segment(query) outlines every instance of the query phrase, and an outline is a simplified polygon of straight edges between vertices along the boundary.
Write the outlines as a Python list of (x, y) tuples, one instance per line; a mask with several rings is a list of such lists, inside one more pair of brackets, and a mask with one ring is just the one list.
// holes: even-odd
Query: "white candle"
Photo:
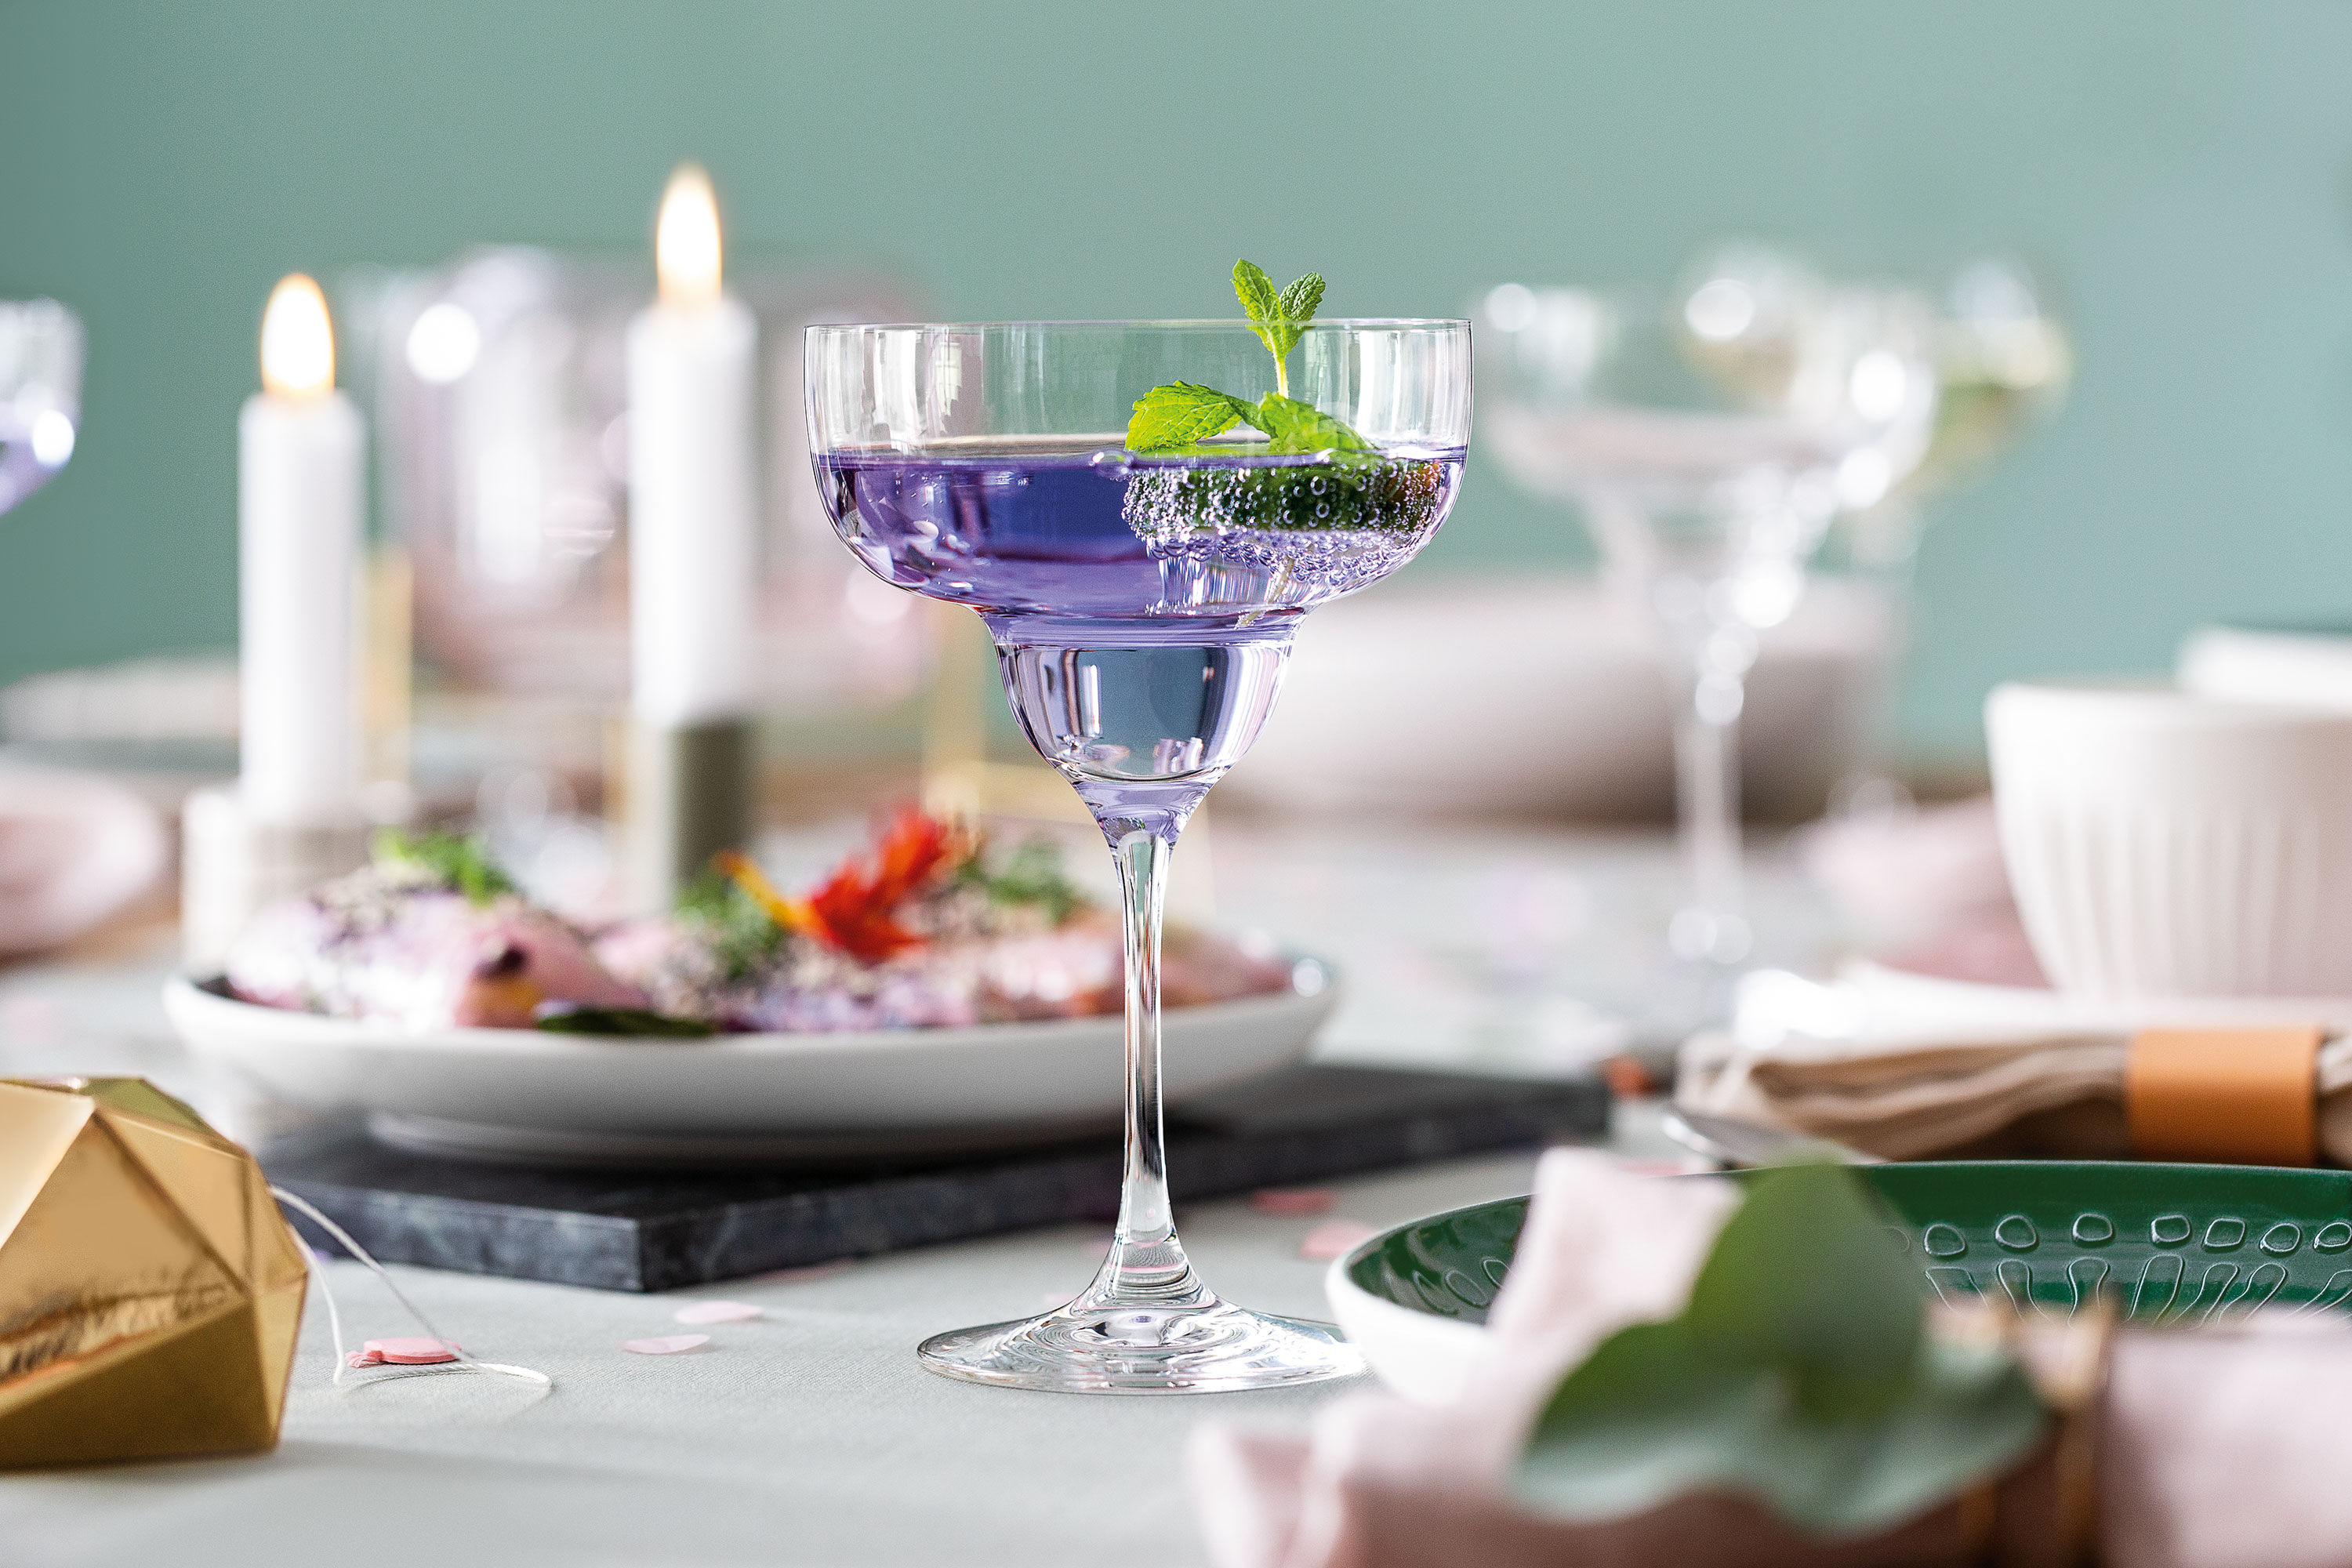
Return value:
[(356, 579), (361, 537), (364, 438), (360, 417), (349, 399), (334, 390), (334, 344), (325, 300), (312, 279), (294, 274), (277, 285), (265, 313), (261, 342), (263, 392), (247, 400), (239, 419), (241, 797), (253, 821), (281, 826), (333, 826), (356, 816), (360, 795), (361, 734), (354, 669)]
[(671, 176), (656, 225), (657, 301), (631, 322), (628, 340), (633, 711), (642, 723), (670, 729), (742, 718), (751, 710), (758, 566), (754, 513), (753, 398), (756, 328), (751, 311), (721, 292), (719, 223), (711, 185), (701, 169), (688, 163)]

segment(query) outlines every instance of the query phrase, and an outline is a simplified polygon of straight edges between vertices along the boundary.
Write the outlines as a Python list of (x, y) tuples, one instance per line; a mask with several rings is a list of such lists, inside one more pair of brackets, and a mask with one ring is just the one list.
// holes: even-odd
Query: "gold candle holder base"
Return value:
[(643, 913), (666, 910), (720, 850), (748, 848), (754, 828), (755, 734), (751, 720), (734, 719), (681, 727), (655, 726), (634, 721), (629, 724), (624, 801), (625, 883), (632, 908)]

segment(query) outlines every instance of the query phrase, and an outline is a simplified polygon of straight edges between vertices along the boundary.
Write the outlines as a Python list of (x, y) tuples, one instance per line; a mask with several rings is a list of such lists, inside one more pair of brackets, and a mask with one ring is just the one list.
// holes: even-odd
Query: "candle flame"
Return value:
[(656, 239), (656, 271), (659, 297), (666, 304), (705, 305), (719, 299), (721, 283), (721, 246), (719, 213), (712, 183), (701, 166), (691, 162), (679, 164), (669, 179), (658, 211)]
[(327, 303), (318, 284), (307, 275), (294, 274), (282, 279), (272, 291), (263, 319), (260, 344), (261, 377), (265, 390), (272, 395), (298, 399), (320, 398), (332, 391), (334, 381), (334, 343)]

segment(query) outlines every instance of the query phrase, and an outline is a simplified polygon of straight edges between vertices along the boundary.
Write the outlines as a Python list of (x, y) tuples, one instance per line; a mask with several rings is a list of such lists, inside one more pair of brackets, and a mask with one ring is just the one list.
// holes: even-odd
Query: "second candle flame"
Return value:
[(658, 212), (656, 238), (656, 258), (659, 299), (666, 304), (697, 306), (716, 302), (721, 293), (721, 241), (715, 193), (707, 173), (696, 163), (680, 163), (669, 179)]
[(274, 289), (265, 310), (260, 340), (261, 378), (265, 391), (274, 396), (304, 400), (325, 396), (334, 386), (334, 345), (327, 303), (318, 284), (309, 276), (298, 273), (283, 278)]

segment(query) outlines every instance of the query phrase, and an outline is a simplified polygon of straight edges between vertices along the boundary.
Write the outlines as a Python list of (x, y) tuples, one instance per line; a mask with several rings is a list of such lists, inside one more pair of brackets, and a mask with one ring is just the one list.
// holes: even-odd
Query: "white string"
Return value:
[[(405, 1297), (385, 1269), (345, 1230), (310, 1203), (275, 1184), (268, 1189), (278, 1201), (299, 1211), (339, 1242), (357, 1260), (373, 1271), (394, 1298), (431, 1339), (456, 1356), (453, 1362), (399, 1367), (354, 1383), (354, 1388), (406, 1377), (473, 1371), (507, 1375), (551, 1388), (551, 1377), (532, 1368), (476, 1360), (441, 1332), (420, 1310)], [(327, 1304), (335, 1354), (332, 1384), (341, 1387), (349, 1366), (339, 1311), (324, 1271), (312, 1271)]]

